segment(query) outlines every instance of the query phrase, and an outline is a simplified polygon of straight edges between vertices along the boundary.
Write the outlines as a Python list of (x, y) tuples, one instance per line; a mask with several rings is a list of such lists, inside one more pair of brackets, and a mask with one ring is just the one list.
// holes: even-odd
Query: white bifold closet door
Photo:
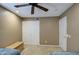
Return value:
[(35, 45), (39, 45), (39, 40), (40, 42), (39, 38), (40, 40), (39, 35), (39, 20), (26, 20), (22, 22), (22, 35), (23, 37), (22, 38), (24, 42), (24, 44), (29, 44), (32, 45), (30, 44)]

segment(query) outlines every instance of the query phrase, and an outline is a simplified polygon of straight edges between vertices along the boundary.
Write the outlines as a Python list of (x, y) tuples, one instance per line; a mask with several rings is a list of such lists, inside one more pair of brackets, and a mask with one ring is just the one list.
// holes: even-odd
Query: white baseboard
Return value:
[(23, 44), (26, 45), (31, 45), (42, 46), (54, 46), (52, 47), (56, 46), (54, 47), (59, 47), (59, 45), (46, 45), (34, 44)]

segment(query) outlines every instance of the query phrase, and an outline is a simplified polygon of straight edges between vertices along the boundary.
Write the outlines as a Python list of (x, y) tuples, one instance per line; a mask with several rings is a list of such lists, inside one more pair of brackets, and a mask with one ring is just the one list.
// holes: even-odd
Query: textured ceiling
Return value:
[(44, 12), (43, 10), (36, 8), (35, 9), (34, 13), (35, 11), (35, 13), (31, 15), (31, 6), (22, 7), (18, 8), (16, 8), (13, 6), (18, 4), (12, 3), (4, 3), (0, 5), (2, 5), (2, 6), (12, 11), (18, 15), (22, 17), (46, 17), (59, 16), (69, 8), (74, 4), (70, 3), (39, 3), (39, 5), (44, 6), (42, 7), (48, 8), (48, 12)]

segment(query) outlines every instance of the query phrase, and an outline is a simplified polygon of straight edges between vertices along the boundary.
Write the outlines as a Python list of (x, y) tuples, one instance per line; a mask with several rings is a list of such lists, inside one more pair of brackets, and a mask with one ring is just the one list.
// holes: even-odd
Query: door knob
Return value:
[(65, 34), (64, 37), (67, 38), (71, 38), (71, 35), (67, 34)]
[(67, 38), (68, 38), (68, 34), (65, 34), (64, 37)]

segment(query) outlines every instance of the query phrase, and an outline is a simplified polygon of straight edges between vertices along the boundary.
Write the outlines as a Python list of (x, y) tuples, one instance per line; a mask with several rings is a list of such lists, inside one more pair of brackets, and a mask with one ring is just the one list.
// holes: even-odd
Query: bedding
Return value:
[(21, 52), (19, 50), (7, 48), (0, 48), (0, 55), (20, 55)]
[(70, 52), (60, 51), (56, 51), (54, 52), (50, 52), (49, 55), (79, 55), (79, 51), (74, 52)]

